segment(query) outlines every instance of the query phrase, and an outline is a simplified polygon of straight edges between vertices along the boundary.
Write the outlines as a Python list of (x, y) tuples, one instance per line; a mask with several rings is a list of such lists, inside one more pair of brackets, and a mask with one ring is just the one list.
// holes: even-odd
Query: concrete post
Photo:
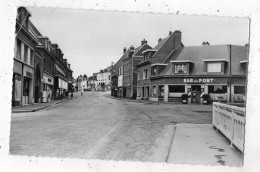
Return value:
[(167, 84), (165, 84), (164, 87), (164, 102), (168, 102), (168, 100), (169, 88)]

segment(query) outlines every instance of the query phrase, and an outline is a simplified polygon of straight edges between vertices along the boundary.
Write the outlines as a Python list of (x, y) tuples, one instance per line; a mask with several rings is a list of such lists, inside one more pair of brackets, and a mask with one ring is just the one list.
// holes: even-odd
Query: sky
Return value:
[(170, 31), (180, 30), (182, 33), (182, 43), (186, 46), (200, 46), (202, 42), (207, 41), (212, 45), (227, 44), (240, 45), (244, 45), (249, 42), (249, 20), (245, 18), (211, 17), (207, 16), (189, 15), (158, 14), (148, 13), (137, 13), (119, 12), (105, 11), (83, 10), (55, 8), (49, 8), (27, 7), (33, 15), (29, 18), (43, 36), (47, 36), (52, 43), (57, 43), (64, 54), (64, 58), (68, 59), (73, 71), (73, 77), (77, 78), (80, 74), (90, 76), (94, 73), (111, 65), (111, 62), (116, 63), (123, 54), (123, 48), (132, 46), (136, 47), (140, 46), (143, 39), (146, 39), (151, 47), (155, 47), (159, 38), (163, 38), (167, 37)]

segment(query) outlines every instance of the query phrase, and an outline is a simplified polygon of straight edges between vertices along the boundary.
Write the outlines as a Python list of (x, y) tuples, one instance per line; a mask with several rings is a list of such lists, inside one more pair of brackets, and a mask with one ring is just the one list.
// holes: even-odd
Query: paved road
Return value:
[(73, 100), (69, 100), (53, 107), (42, 110), (37, 112), (27, 113), (12, 114), (10, 144), (10, 154), (38, 156), (80, 158), (114, 160), (147, 161), (155, 161), (159, 158), (167, 158), (169, 152), (175, 124), (180, 123), (209, 124), (212, 118), (211, 113), (211, 106), (173, 104), (139, 103), (125, 100), (109, 99), (103, 95), (109, 93), (96, 92), (86, 92), (83, 96), (77, 95)]

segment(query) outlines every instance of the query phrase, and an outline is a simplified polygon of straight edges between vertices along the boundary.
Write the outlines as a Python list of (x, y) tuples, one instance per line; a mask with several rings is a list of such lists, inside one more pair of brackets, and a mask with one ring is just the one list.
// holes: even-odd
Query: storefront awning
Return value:
[(55, 63), (55, 66), (56, 70), (62, 74), (64, 77), (65, 75), (65, 74), (63, 70), (57, 65)]

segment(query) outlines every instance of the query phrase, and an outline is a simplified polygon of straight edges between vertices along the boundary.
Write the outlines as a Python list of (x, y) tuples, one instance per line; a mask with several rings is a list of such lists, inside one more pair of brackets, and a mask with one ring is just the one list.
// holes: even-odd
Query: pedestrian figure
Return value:
[(73, 92), (71, 92), (71, 100), (73, 97)]
[(65, 97), (67, 100), (68, 96), (68, 91), (66, 91), (65, 93)]
[(81, 93), (81, 97), (83, 94), (83, 90)]

